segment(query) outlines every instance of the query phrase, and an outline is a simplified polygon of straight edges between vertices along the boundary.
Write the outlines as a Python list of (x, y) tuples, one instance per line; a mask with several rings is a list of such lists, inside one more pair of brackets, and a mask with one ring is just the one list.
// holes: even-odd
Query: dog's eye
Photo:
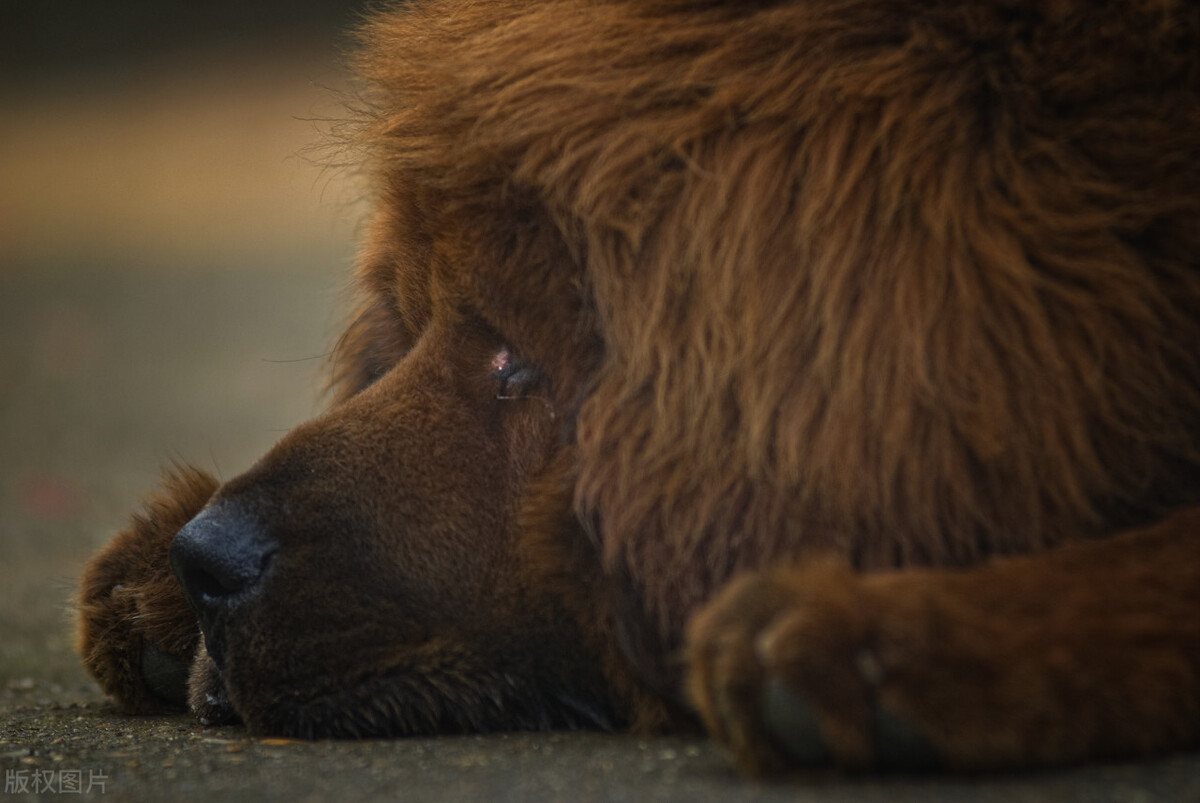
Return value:
[(536, 368), (524, 362), (509, 348), (505, 347), (496, 353), (491, 360), (490, 370), (491, 376), (498, 384), (496, 399), (508, 399), (523, 398), (538, 381), (539, 374)]

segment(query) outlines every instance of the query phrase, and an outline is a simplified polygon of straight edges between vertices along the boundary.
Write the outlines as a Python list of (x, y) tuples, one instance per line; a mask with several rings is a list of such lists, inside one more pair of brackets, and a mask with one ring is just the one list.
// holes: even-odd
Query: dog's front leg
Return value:
[(1027, 557), (1001, 559), (975, 569), (959, 571), (914, 570), (865, 575), (829, 565), (751, 575), (734, 582), (692, 621), (689, 630), (689, 692), (709, 731), (728, 747), (744, 770), (761, 773), (829, 761), (850, 767), (991, 769), (1058, 765), (1102, 758), (1143, 756), (1200, 744), (1200, 509), (1189, 509), (1148, 528)]

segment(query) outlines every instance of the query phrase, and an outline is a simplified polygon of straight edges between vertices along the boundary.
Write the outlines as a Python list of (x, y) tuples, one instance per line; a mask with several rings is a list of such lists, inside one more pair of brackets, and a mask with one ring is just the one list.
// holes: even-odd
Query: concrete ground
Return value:
[(619, 734), (514, 734), (485, 737), (312, 743), (250, 738), (238, 728), (204, 728), (188, 717), (132, 718), (115, 711), (83, 672), (71, 648), (70, 600), (82, 562), (118, 528), (166, 461), (187, 459), (229, 478), (243, 469), (286, 430), (318, 409), (321, 360), (339, 321), (352, 218), (320, 172), (297, 172), (288, 156), (308, 138), (294, 124), (311, 110), (311, 82), (289, 83), (290, 66), (273, 63), (199, 78), (188, 66), (157, 68), (127, 88), (53, 97), (4, 97), (7, 123), (0, 135), (0, 762), (6, 799), (56, 798), (79, 791), (124, 800), (370, 799), (528, 801), (908, 801), (1138, 803), (1200, 801), (1200, 757), (1189, 754), (1155, 761), (1000, 777), (843, 777), (818, 773), (772, 783), (752, 783), (735, 776), (718, 750), (703, 740), (642, 740)]

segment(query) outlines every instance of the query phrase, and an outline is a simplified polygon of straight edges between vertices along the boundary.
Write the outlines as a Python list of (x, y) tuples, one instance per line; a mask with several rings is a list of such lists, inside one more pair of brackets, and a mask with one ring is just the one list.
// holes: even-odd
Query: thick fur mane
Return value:
[[(688, 612), (736, 570), (807, 552), (834, 551), (863, 567), (974, 563), (991, 554), (1028, 551), (1144, 521), (1198, 497), (1200, 486), (1200, 229), (1200, 76), (1188, 47), (1198, 39), (1200, 9), (1181, 0), (942, 3), (902, 5), (864, 0), (802, 4), (561, 0), (511, 4), (511, 15), (458, 13), (461, 2), (422, 3), (372, 30), (361, 68), (372, 84), (373, 113), (362, 131), (384, 196), (404, 196), (409, 240), (363, 261), (367, 284), (383, 285), (396, 260), (462, 260), (499, 266), (531, 287), (562, 286), (582, 311), (578, 350), (548, 374), (591, 376), (574, 397), (575, 511), (582, 522), (597, 521), (606, 566), (626, 572), (664, 636), (674, 642)], [(380, 335), (369, 313), (341, 357), (358, 364)]]

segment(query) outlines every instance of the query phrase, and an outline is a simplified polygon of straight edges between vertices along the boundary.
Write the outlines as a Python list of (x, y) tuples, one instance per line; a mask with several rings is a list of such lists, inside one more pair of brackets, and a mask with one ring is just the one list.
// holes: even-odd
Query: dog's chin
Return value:
[(523, 685), (513, 676), (465, 678), (427, 677), (404, 674), (367, 679), (353, 686), (306, 699), (279, 698), (266, 711), (262, 722), (251, 722), (251, 730), (285, 737), (311, 739), (317, 738), (356, 739), (479, 733), (506, 731), (537, 731), (571, 729), (608, 730), (615, 727), (613, 715), (605, 701)]
[(513, 731), (578, 730), (610, 730), (627, 725), (602, 690), (569, 689), (555, 679), (530, 677), (518, 671), (507, 672), (501, 667), (444, 667), (439, 671), (414, 671), (413, 667), (390, 669), (322, 691), (298, 691), (280, 684), (250, 689), (228, 684), (225, 672), (202, 644), (194, 659), (189, 680), (189, 708), (204, 725), (226, 725), (242, 723), (257, 736), (302, 739), (358, 739)]

